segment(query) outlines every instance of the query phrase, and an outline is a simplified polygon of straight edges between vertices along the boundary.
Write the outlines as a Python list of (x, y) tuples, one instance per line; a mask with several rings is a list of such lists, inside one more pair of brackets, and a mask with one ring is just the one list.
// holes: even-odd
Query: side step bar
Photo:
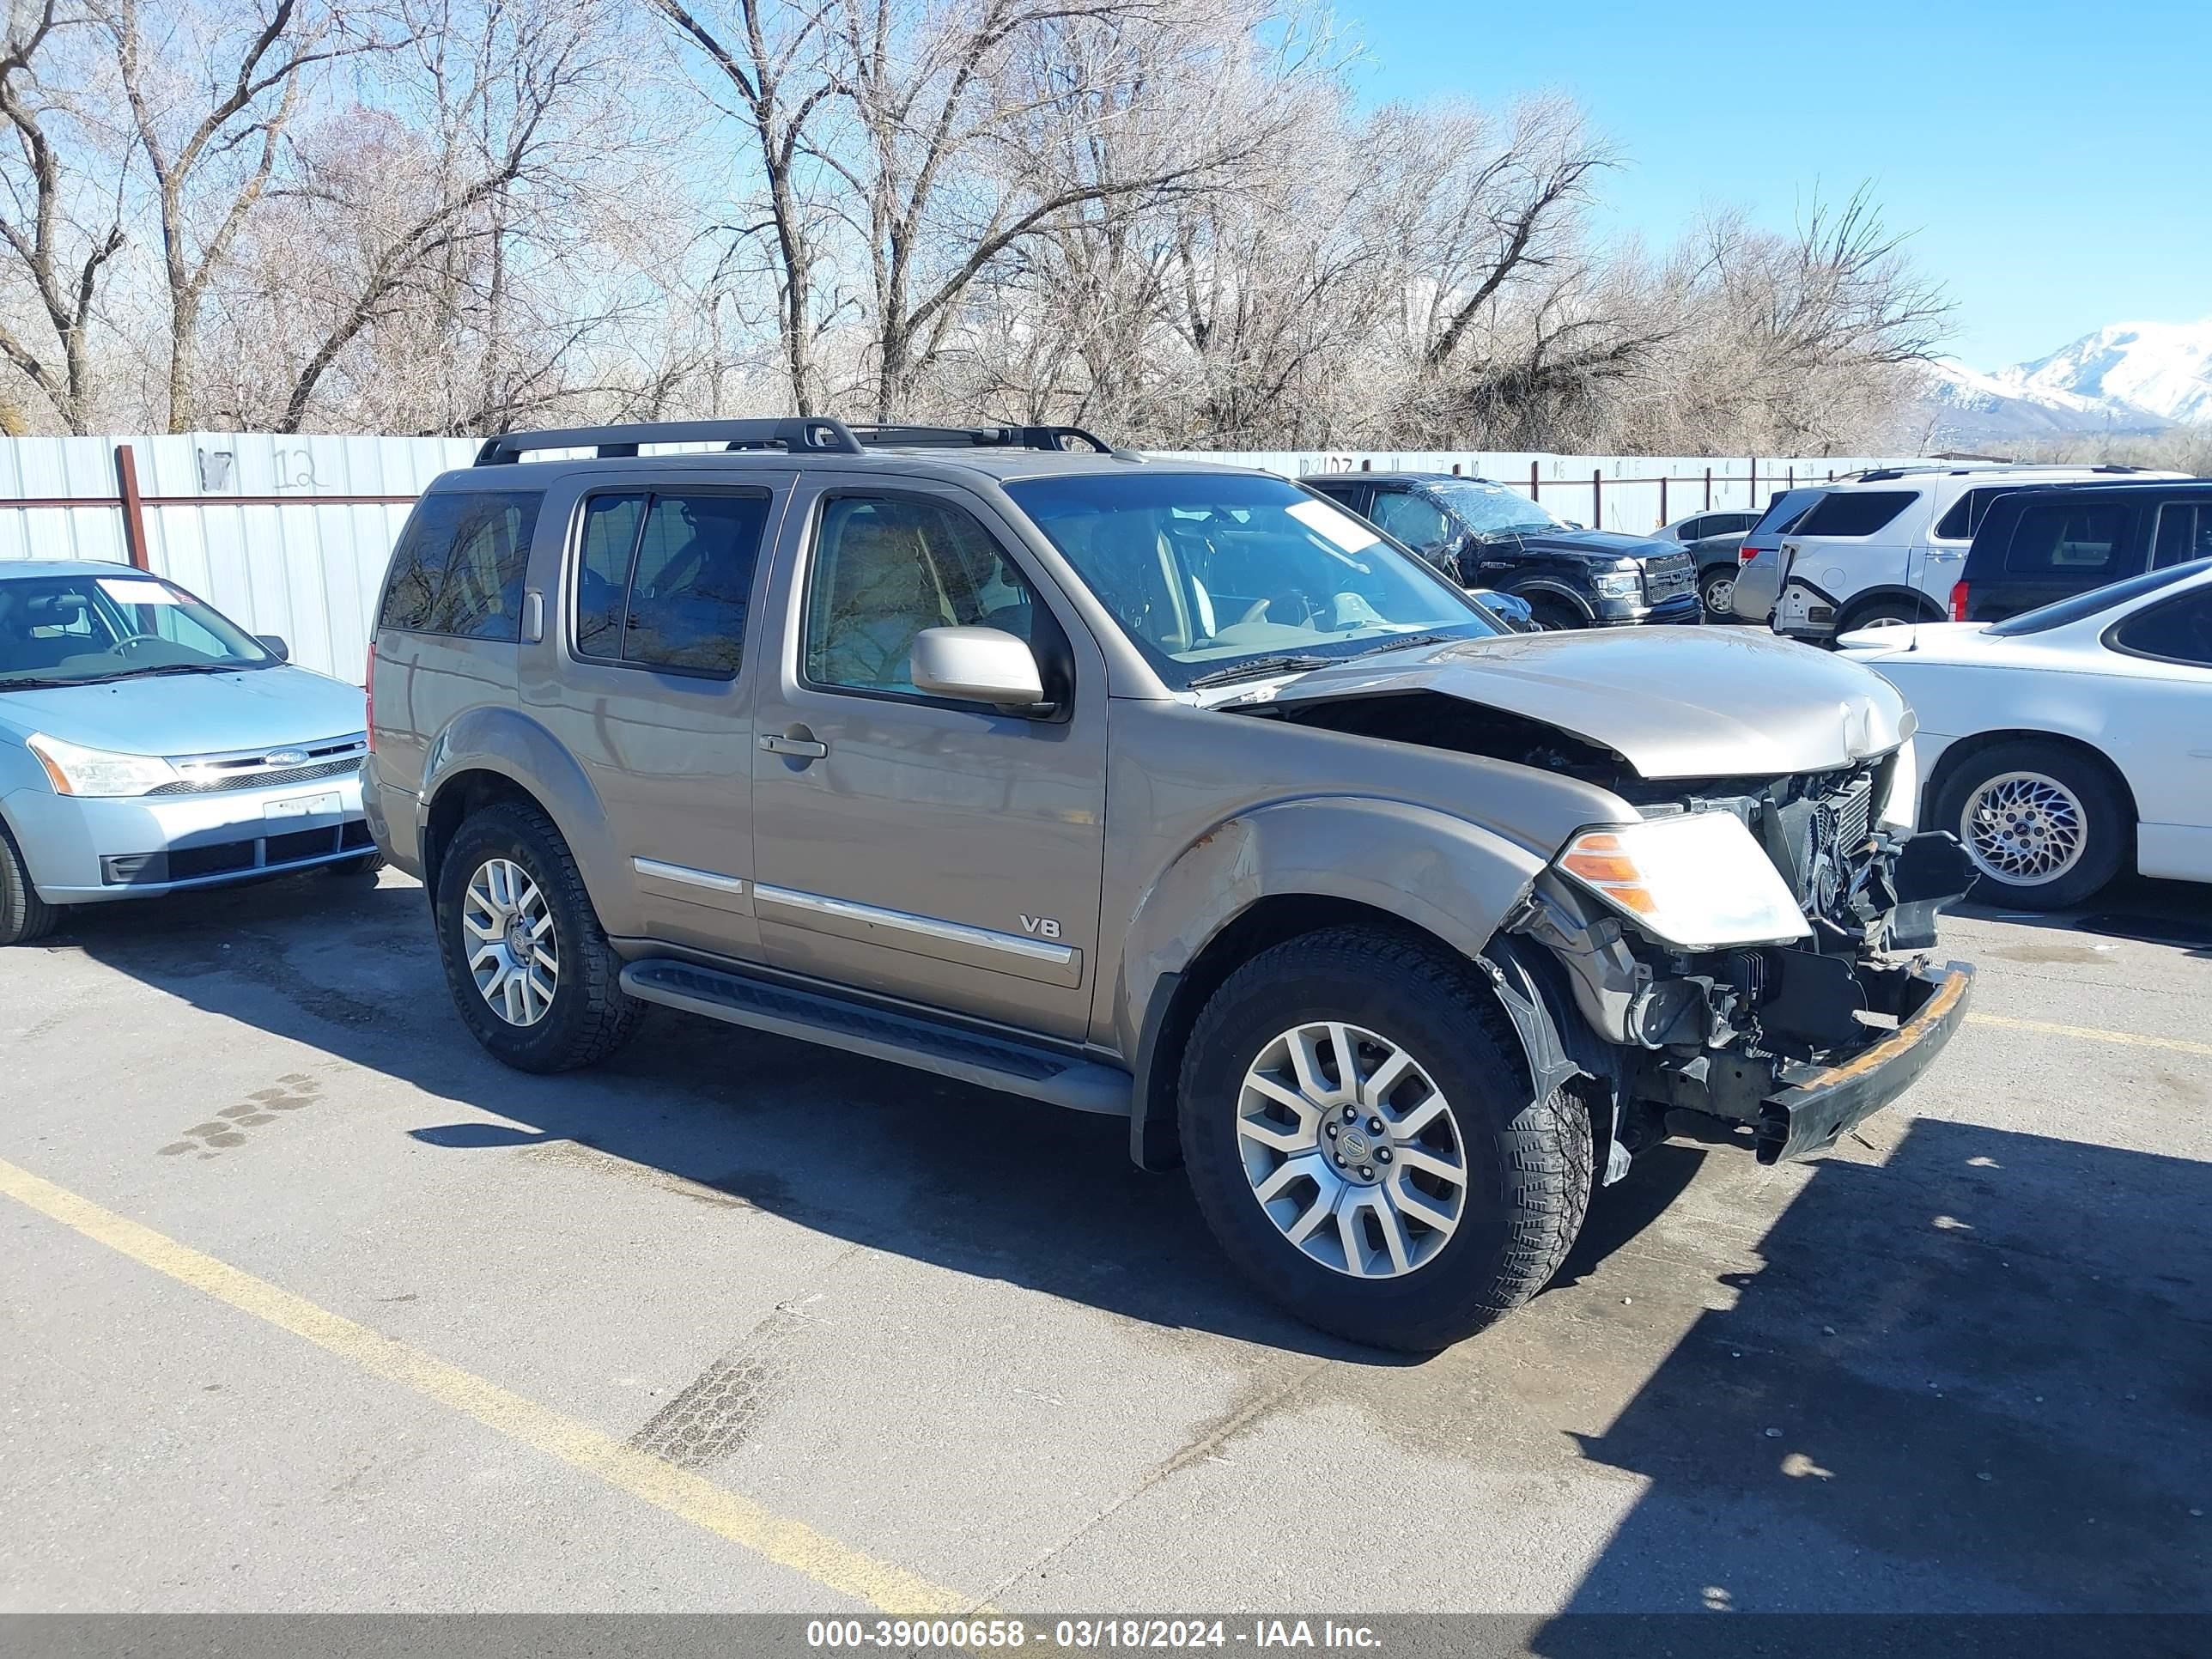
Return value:
[(1127, 1072), (1007, 1038), (670, 958), (652, 958), (628, 963), (619, 977), (623, 988), (635, 998), (729, 1023), (836, 1048), (1076, 1110), (1126, 1117), (1130, 1110), (1134, 1080)]

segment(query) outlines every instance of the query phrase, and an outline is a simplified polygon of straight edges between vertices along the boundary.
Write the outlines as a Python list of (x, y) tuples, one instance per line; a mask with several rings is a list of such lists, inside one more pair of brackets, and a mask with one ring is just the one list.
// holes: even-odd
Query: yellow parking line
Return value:
[(1968, 1023), (2005, 1030), (2068, 1037), (2212, 1057), (2212, 1043), (2008, 1017), (1973, 1012), (1968, 1015)]
[(974, 1600), (857, 1551), (795, 1519), (786, 1517), (658, 1457), (637, 1450), (599, 1431), (366, 1327), (116, 1213), (2, 1159), (0, 1192), (76, 1231), (171, 1279), (463, 1413), (501, 1433), (835, 1591), (896, 1613), (956, 1613), (974, 1608)]

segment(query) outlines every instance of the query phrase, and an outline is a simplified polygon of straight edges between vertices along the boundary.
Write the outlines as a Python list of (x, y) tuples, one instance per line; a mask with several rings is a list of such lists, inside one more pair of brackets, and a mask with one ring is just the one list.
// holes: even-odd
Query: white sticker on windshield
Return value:
[(1310, 499), (1291, 503), (1286, 509), (1288, 514), (1346, 553), (1355, 553), (1378, 544), (1380, 537), (1352, 515), (1325, 501)]
[(183, 603), (179, 595), (160, 582), (143, 579), (118, 579), (99, 578), (99, 586), (108, 597), (120, 603), (133, 605), (176, 605)]

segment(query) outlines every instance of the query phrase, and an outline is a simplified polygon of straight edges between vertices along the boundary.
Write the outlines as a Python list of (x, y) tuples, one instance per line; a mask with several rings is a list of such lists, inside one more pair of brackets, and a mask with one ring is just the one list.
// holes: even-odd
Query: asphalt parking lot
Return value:
[(1947, 948), (1980, 965), (1978, 1011), (1929, 1079), (1823, 1162), (1767, 1171), (1733, 1148), (1672, 1143), (1599, 1198), (1585, 1238), (1554, 1287), (1495, 1331), (1420, 1364), (1337, 1345), (1277, 1316), (1226, 1275), (1180, 1182), (1129, 1170), (1120, 1127), (667, 1013), (605, 1070), (548, 1081), (507, 1073), (477, 1051), (450, 1011), (416, 886), (390, 872), (374, 885), (313, 878), (76, 917), (51, 946), (0, 954), (0, 1610), (1006, 1609), (2212, 1611), (2212, 906), (2201, 890), (2135, 885), (2064, 925), (1972, 913), (1950, 924)]

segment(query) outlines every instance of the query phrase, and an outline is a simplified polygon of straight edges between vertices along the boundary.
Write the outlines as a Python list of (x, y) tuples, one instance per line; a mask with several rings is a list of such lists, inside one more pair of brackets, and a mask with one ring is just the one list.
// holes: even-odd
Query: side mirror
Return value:
[(1041, 711), (1045, 702), (1039, 665), (1029, 645), (1009, 632), (986, 627), (937, 627), (917, 634), (911, 650), (910, 678), (916, 690), (927, 695), (990, 704), (1006, 712), (1030, 713)]
[(256, 642), (281, 662), (289, 662), (289, 651), (288, 643), (283, 637), (272, 635), (254, 635)]

